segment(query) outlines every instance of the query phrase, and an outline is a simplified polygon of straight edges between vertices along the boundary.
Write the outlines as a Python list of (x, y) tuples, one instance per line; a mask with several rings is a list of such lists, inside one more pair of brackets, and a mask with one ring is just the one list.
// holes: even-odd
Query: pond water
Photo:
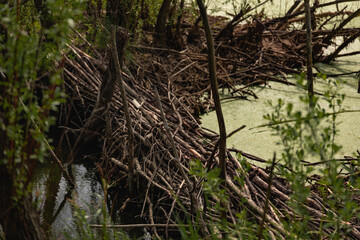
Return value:
[[(262, 118), (264, 114), (272, 112), (272, 108), (266, 103), (271, 99), (275, 105), (279, 98), (283, 99), (287, 103), (291, 102), (300, 109), (299, 97), (307, 94), (307, 91), (295, 86), (290, 86), (279, 83), (271, 82), (269, 87), (256, 87), (252, 89), (260, 99), (223, 101), (222, 105), (226, 126), (227, 134), (243, 125), (248, 126), (234, 135), (227, 140), (227, 147), (234, 147), (248, 153), (258, 156), (267, 160), (272, 158), (274, 150), (278, 152), (278, 156), (282, 149), (277, 143), (281, 140), (279, 136), (273, 134), (274, 132), (268, 127), (262, 127), (258, 128), (258, 126), (269, 123)], [(359, 112), (354, 112), (342, 113), (337, 115), (338, 129), (337, 142), (344, 146), (339, 155), (352, 155), (356, 150), (360, 150), (360, 94), (357, 93), (357, 88), (358, 78), (352, 77), (342, 77), (340, 80), (340, 89), (339, 93), (345, 93), (346, 97), (343, 106), (346, 110), (359, 110)], [(211, 112), (202, 116), (202, 126), (218, 132), (218, 127), (215, 112)], [(328, 87), (325, 82), (318, 79), (315, 85), (316, 92), (323, 92)], [(339, 66), (321, 66), (328, 74), (332, 69), (339, 70)], [(351, 62), (344, 61), (343, 64), (350, 64)]]
[[(205, 2), (208, 7), (208, 13), (214, 15), (218, 15), (228, 17), (231, 19), (230, 13), (232, 15), (239, 13), (240, 10), (243, 3), (248, 3), (252, 6), (256, 6), (261, 3), (266, 2), (258, 8), (254, 10), (255, 14), (261, 11), (267, 16), (273, 16), (277, 17), (280, 16), (284, 16), (288, 10), (293, 4), (296, 0), (273, 0), (269, 1), (263, 0), (209, 0), (205, 1)], [(355, 0), (344, 3), (340, 3), (336, 5), (331, 5), (321, 9), (316, 13), (331, 11), (338, 11), (346, 7), (345, 11), (352, 11), (358, 9), (360, 6), (360, 1)], [(320, 4), (326, 3), (333, 2), (332, 0), (319, 0)], [(314, 0), (310, 0), (310, 3), (313, 4)], [(337, 22), (337, 17), (332, 20)], [(353, 23), (357, 22), (354, 19)]]
[[(281, 152), (282, 148), (277, 144), (280, 140), (279, 136), (273, 135), (273, 132), (268, 127), (256, 128), (257, 126), (268, 123), (263, 119), (263, 115), (272, 111), (267, 102), (270, 100), (275, 103), (280, 98), (295, 105), (299, 105), (299, 97), (308, 93), (304, 90), (294, 86), (289, 86), (279, 83), (272, 82), (266, 87), (261, 86), (252, 88), (252, 89), (260, 99), (226, 101), (222, 101), (222, 107), (228, 133), (243, 125), (247, 127), (228, 139), (227, 142), (227, 147), (233, 147), (265, 159), (271, 159), (274, 151)], [(337, 118), (339, 133), (337, 137), (337, 142), (344, 146), (339, 155), (352, 155), (356, 150), (360, 150), (360, 112), (340, 113)], [(344, 102), (343, 107), (348, 110), (360, 110), (360, 94), (357, 93), (357, 89), (359, 78), (354, 74), (337, 78), (340, 82), (340, 93), (346, 94), (346, 98)], [(360, 56), (357, 55), (340, 58), (330, 64), (316, 64), (322, 73), (329, 74), (335, 74), (360, 71)], [(274, 3), (268, 2), (265, 7), (265, 13), (276, 16), (283, 15), (292, 4), (293, 1), (273, 1)], [(218, 132), (218, 127), (215, 112), (211, 112), (202, 116), (202, 126)], [(360, 1), (355, 1), (350, 3), (338, 4), (340, 9), (347, 5), (347, 10), (352, 10), (360, 8)], [(360, 51), (360, 41), (358, 39), (341, 53), (356, 51)], [(322, 93), (327, 87), (324, 81), (318, 80), (315, 85), (315, 90)], [(346, 27), (360, 27), (360, 16), (351, 21)], [(222, 15), (233, 10), (231, 4), (229, 4), (224, 8), (217, 12)], [(327, 11), (335, 11), (337, 6), (334, 6), (323, 9)], [(336, 48), (332, 46), (325, 50), (330, 53)], [(334, 26), (334, 23), (329, 23), (328, 27)], [(294, 79), (290, 75), (289, 82)], [(338, 39), (340, 44), (342, 39)], [(209, 2), (211, 7), (213, 3)]]
[(71, 236), (74, 236), (74, 231), (76, 228), (75, 216), (76, 208), (84, 210), (86, 215), (92, 216), (92, 222), (96, 223), (95, 213), (100, 209), (103, 202), (104, 196), (102, 187), (95, 175), (95, 174), (82, 164), (72, 164), (71, 168), (76, 186), (75, 189), (71, 187), (63, 176), (58, 166), (54, 163), (48, 163), (38, 167), (34, 181), (33, 194), (34, 198), (36, 198), (41, 210), (41, 218), (42, 224), (45, 230), (51, 232), (55, 239), (60, 239), (64, 237), (64, 231)]
[[(66, 230), (72, 237), (76, 231), (75, 213), (77, 206), (85, 211), (86, 215), (90, 216), (92, 223), (96, 223), (101, 216), (97, 214), (103, 202), (104, 196), (102, 187), (94, 173), (82, 164), (73, 164), (71, 168), (75, 179), (76, 187), (71, 188), (55, 164), (48, 164), (39, 167), (34, 183), (33, 195), (38, 201), (41, 211), (42, 222), (45, 229), (51, 232), (55, 239), (62, 239)], [(223, 101), (222, 104), (228, 133), (242, 125), (248, 126), (227, 141), (227, 147), (234, 147), (266, 159), (271, 158), (274, 150), (281, 151), (280, 147), (275, 143), (280, 139), (276, 136), (272, 136), (270, 130), (266, 128), (253, 128), (259, 125), (266, 123), (262, 117), (265, 113), (271, 112), (271, 108), (267, 106), (266, 101), (280, 98), (295, 103), (300, 95), (307, 94), (302, 89), (277, 83), (270, 83), (270, 87), (257, 87), (252, 89), (259, 97), (259, 99), (228, 101)], [(343, 113), (338, 116), (340, 132), (338, 138), (339, 142), (344, 146), (341, 153), (349, 155), (360, 148), (360, 113)], [(356, 94), (358, 77), (353, 76), (341, 77), (341, 92), (347, 95), (344, 105), (347, 109), (360, 110), (360, 94)], [(359, 56), (352, 56), (346, 58), (342, 58), (330, 65), (319, 64), (318, 67), (325, 73), (340, 73), (360, 70)], [(289, 1), (273, 1), (278, 4), (270, 5), (265, 8), (268, 14), (275, 15), (283, 14), (290, 5)], [(217, 123), (215, 113), (211, 112), (202, 117), (203, 126), (217, 131)], [(360, 44), (358, 40), (345, 51), (360, 50)], [(315, 84), (316, 91), (323, 91), (325, 84), (320, 81)], [(226, 10), (231, 12), (231, 0), (226, 9), (219, 13), (224, 15)], [(352, 21), (352, 25), (360, 24), (359, 17), (356, 21)], [(354, 7), (359, 6), (359, 2), (353, 2)], [(121, 219), (125, 223), (127, 219)], [(143, 232), (136, 234), (139, 236)], [(213, 0), (213, 3), (219, 4)]]

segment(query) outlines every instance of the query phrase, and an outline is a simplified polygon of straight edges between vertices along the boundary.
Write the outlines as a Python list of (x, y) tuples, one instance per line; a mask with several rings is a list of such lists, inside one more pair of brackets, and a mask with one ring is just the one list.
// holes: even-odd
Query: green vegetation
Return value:
[[(323, 96), (304, 96), (299, 99), (303, 104), (303, 110), (296, 110), (291, 103), (286, 104), (283, 100), (279, 99), (277, 105), (270, 105), (274, 108), (274, 112), (266, 115), (265, 119), (269, 120), (271, 128), (282, 138), (280, 143), (284, 148), (276, 168), (279, 174), (288, 180), (293, 191), (290, 200), (291, 205), (296, 212), (300, 217), (298, 222), (292, 222), (287, 224), (289, 231), (294, 238), (308, 239), (312, 233), (309, 228), (308, 222), (310, 217), (305, 206), (307, 199), (310, 195), (310, 187), (314, 185), (319, 187), (319, 193), (323, 201), (330, 210), (326, 215), (322, 216), (321, 222), (322, 226), (319, 230), (319, 234), (323, 235), (326, 228), (333, 227), (335, 231), (334, 235), (330, 235), (331, 239), (341, 239), (340, 230), (348, 227), (345, 223), (349, 221), (357, 214), (357, 202), (353, 200), (356, 193), (352, 190), (360, 188), (359, 182), (349, 181), (345, 179), (346, 174), (343, 174), (344, 167), (339, 160), (336, 160), (336, 155), (341, 148), (336, 141), (337, 129), (336, 114), (342, 111), (342, 105), (345, 95), (340, 95), (336, 93), (339, 86), (339, 82), (334, 80), (328, 80), (329, 90), (326, 91)], [(298, 85), (304, 87), (304, 76), (298, 76)], [(314, 173), (321, 174), (321, 180), (317, 181), (312, 177)], [(314, 169), (315, 164), (321, 164), (320, 168)], [(306, 159), (313, 159), (313, 164), (309, 163)], [(312, 107), (309, 103), (312, 97), (313, 103)], [(318, 75), (325, 79), (326, 75)], [(352, 166), (353, 172), (357, 167)]]
[[(278, 143), (283, 147), (283, 151), (279, 153), (280, 157), (276, 159), (275, 166), (276, 173), (287, 180), (292, 190), (288, 203), (294, 211), (297, 217), (294, 218), (292, 214), (283, 219), (283, 223), (290, 239), (311, 239), (314, 235), (327, 236), (331, 239), (342, 239), (342, 231), (350, 231), (347, 223), (359, 214), (358, 203), (355, 199), (357, 194), (354, 190), (359, 188), (360, 181), (354, 177), (354, 173), (359, 171), (358, 161), (354, 161), (349, 167), (345, 167), (348, 172), (344, 173), (344, 166), (335, 156), (341, 147), (336, 143), (337, 125), (336, 118), (338, 113), (342, 111), (342, 105), (345, 95), (338, 95), (339, 82), (334, 80), (328, 80), (329, 89), (325, 92), (323, 96), (310, 96), (306, 94), (300, 98), (301, 105), (295, 109), (292, 103), (287, 103), (280, 98), (276, 104), (269, 102), (274, 112), (264, 115), (275, 135), (279, 135), (282, 141)], [(220, 169), (216, 168), (208, 172), (202, 165), (200, 161), (193, 161), (190, 173), (200, 179), (202, 188), (204, 192), (204, 200), (212, 216), (218, 216), (224, 210), (220, 203), (220, 199), (227, 201), (228, 197), (226, 193), (221, 187), (221, 180), (219, 176)], [(211, 231), (211, 239), (222, 239), (220, 232), (225, 232), (229, 238), (244, 239), (256, 239), (260, 226), (256, 221), (252, 221), (244, 205), (244, 210), (236, 215), (236, 224), (229, 222), (221, 222), (218, 217), (210, 218), (208, 227)], [(324, 206), (327, 210), (327, 214), (321, 215), (320, 228), (317, 233), (312, 230), (309, 223), (313, 217), (309, 215), (309, 211), (306, 204), (312, 187), (317, 187)], [(201, 237), (198, 232), (191, 229), (182, 228), (181, 232), (184, 239), (197, 239)], [(306, 88), (305, 73), (297, 76), (297, 83), (301, 88)], [(243, 168), (248, 172), (251, 168), (246, 161), (239, 154), (239, 160)], [(263, 239), (271, 239), (271, 235), (265, 230), (263, 234)], [(245, 178), (237, 178), (240, 186), (244, 184)], [(334, 228), (334, 232), (328, 236), (327, 229)], [(309, 102), (311, 97), (313, 98), (314, 104), (310, 106)], [(317, 75), (325, 80), (327, 75)], [(188, 224), (193, 228), (194, 224), (189, 220)], [(315, 169), (314, 165), (322, 165)], [(209, 204), (213, 200), (216, 204)], [(306, 160), (313, 159), (312, 163)], [(351, 181), (347, 180), (350, 175)], [(322, 177), (318, 179), (319, 173)]]
[[(182, 181), (179, 192), (171, 185), (160, 167), (164, 165), (170, 170), (173, 159), (157, 166), (155, 173), (141, 167), (147, 164), (136, 152), (135, 139), (141, 139), (145, 142), (151, 141), (157, 133), (152, 128), (163, 126), (154, 120), (131, 124), (135, 114), (128, 111), (126, 101), (131, 102), (130, 108), (140, 114), (158, 118), (154, 108), (143, 108), (129, 92), (133, 86), (122, 82), (122, 77), (135, 78), (130, 74), (139, 70), (141, 66), (128, 67), (126, 63), (132, 61), (128, 47), (143, 42), (152, 42), (154, 47), (138, 46), (158, 51), (166, 49), (181, 56), (186, 54), (173, 49), (184, 49), (184, 39), (180, 29), (185, 15), (192, 26), (186, 34), (190, 35), (191, 31), (199, 32), (197, 10), (192, 0), (187, 8), (184, 1), (159, 0), (87, 1), (47, 0), (28, 1), (1, 1), (0, 8), (0, 221), (5, 239), (45, 239), (51, 236), (42, 226), (38, 209), (32, 195), (32, 181), (36, 167), (49, 159), (50, 141), (47, 135), (56, 123), (59, 108), (66, 100), (63, 68), (67, 58), (79, 57), (67, 53), (70, 41), (77, 43), (94, 56), (100, 51), (113, 54), (105, 54), (100, 64), (104, 68), (98, 94), (93, 112), (84, 118), (92, 120), (84, 124), (84, 132), (78, 135), (74, 145), (86, 145), (93, 136), (85, 135), (89, 132), (107, 136), (102, 146), (119, 144), (124, 141), (132, 161), (115, 165), (112, 154), (101, 153), (99, 159), (112, 167), (109, 175), (130, 172), (128, 180), (119, 179), (132, 190), (128, 198), (134, 200), (132, 192), (141, 189), (142, 179), (148, 180), (143, 209), (148, 205), (152, 207), (148, 214), (153, 215), (152, 202), (165, 195), (173, 197), (164, 200), (171, 211), (162, 210), (171, 217), (175, 215), (179, 225), (179, 233), (183, 239), (273, 239), (280, 236), (285, 236), (290, 239), (341, 239), (348, 233), (358, 236), (352, 225), (360, 216), (359, 196), (360, 182), (359, 155), (350, 159), (337, 159), (341, 147), (337, 142), (338, 127), (337, 114), (345, 110), (341, 107), (346, 96), (338, 94), (339, 83), (319, 73), (318, 78), (326, 79), (329, 88), (324, 94), (318, 95), (311, 88), (311, 94), (304, 94), (300, 99), (300, 108), (281, 99), (276, 103), (269, 103), (273, 111), (264, 116), (275, 135), (280, 136), (283, 150), (274, 154), (274, 159), (267, 162), (269, 177), (255, 208), (243, 194), (250, 173), (256, 171), (244, 157), (238, 156), (238, 168), (234, 181), (241, 194), (235, 195), (227, 184), (229, 155), (226, 149), (226, 135), (223, 117), (219, 117), (222, 129), (219, 142), (205, 147), (215, 148), (208, 162), (206, 158), (182, 164), (174, 139), (186, 135), (185, 128), (195, 127), (179, 118), (176, 124), (178, 135), (169, 132), (161, 138), (171, 142), (175, 157), (182, 174), (187, 178), (185, 170), (189, 172), (189, 179)], [(76, 232), (64, 231), (66, 239), (131, 239), (124, 231), (108, 228), (112, 221), (109, 216), (107, 202), (108, 186), (104, 183), (104, 200), (94, 216), (90, 216), (74, 201)], [(113, 125), (120, 129), (123, 122), (117, 120), (114, 114), (108, 119), (117, 83), (121, 83), (121, 103), (128, 118), (126, 127), (129, 132), (129, 139), (113, 140)], [(284, 197), (288, 210), (287, 214), (280, 213), (270, 200), (274, 174), (287, 184), (290, 193)], [(212, 93), (218, 113), (222, 115), (220, 100), (217, 94), (216, 63), (217, 46), (213, 46), (211, 27), (204, 22), (209, 43), (205, 50), (211, 52), (211, 65)], [(174, 79), (189, 67), (175, 67), (172, 73), (160, 70), (160, 63), (156, 62), (157, 69), (152, 65), (156, 74), (166, 72), (168, 79), (167, 83), (158, 82), (159, 86), (173, 84)], [(235, 15), (248, 12), (255, 1), (243, 1), (225, 0), (232, 5)], [(184, 184), (190, 196), (188, 206), (181, 206), (179, 193)], [(167, 93), (169, 105), (176, 111), (175, 104), (183, 105), (169, 89)], [(131, 132), (134, 124), (146, 125), (146, 136)], [(281, 217), (279, 227), (267, 217), (268, 207), (272, 207), (273, 215)], [(297, 86), (306, 90), (305, 72), (297, 77)], [(91, 225), (93, 218), (100, 219), (101, 226), (97, 229)], [(203, 19), (207, 19), (205, 7), (198, 1)], [(310, 204), (319, 205), (322, 209), (311, 212)], [(309, 200), (315, 191), (320, 202)], [(232, 35), (235, 28), (231, 25), (225, 36)], [(166, 146), (155, 150), (161, 152), (171, 151)], [(196, 149), (188, 148), (192, 155), (199, 155)], [(220, 164), (209, 164), (218, 156)], [(156, 174), (160, 175), (161, 184), (156, 183)], [(102, 167), (99, 162), (98, 170), (103, 177)], [(238, 202), (236, 207), (231, 200), (231, 196)], [(206, 54), (202, 53), (197, 53), (200, 60)], [(245, 60), (238, 68), (245, 68)], [(164, 100), (158, 97), (159, 106)], [(262, 26), (261, 35), (267, 26)], [(219, 155), (214, 156), (218, 147)], [(121, 155), (117, 148), (114, 153)], [(233, 71), (237, 71), (234, 62)], [(233, 215), (234, 208), (238, 212)], [(193, 84), (189, 79), (188, 85)], [(250, 43), (247, 48), (253, 47)]]
[[(74, 209), (75, 217), (75, 226), (69, 226), (67, 230), (64, 231), (64, 236), (68, 239), (73, 239), (94, 240), (99, 239), (108, 240), (112, 239), (116, 240), (120, 240), (132, 239), (124, 231), (108, 228), (108, 225), (112, 223), (111, 219), (108, 212), (105, 199), (101, 200), (101, 206), (95, 206), (89, 205), (85, 207), (90, 210), (89, 212), (94, 212), (94, 214), (89, 215), (83, 206), (78, 206), (74, 200), (72, 203)], [(90, 225), (95, 222), (100, 222), (100, 227), (94, 227)], [(104, 179), (103, 181), (104, 184), (103, 189), (106, 189), (106, 184)], [(106, 190), (105, 195), (106, 197)]]
[[(207, 219), (207, 226), (210, 233), (210, 239), (223, 239), (222, 234), (225, 234), (227, 239), (256, 239), (258, 227), (255, 221), (249, 218), (246, 208), (239, 212), (234, 217), (235, 222), (227, 221), (222, 221), (218, 216), (225, 210), (223, 202), (227, 205), (229, 204), (227, 192), (221, 187), (223, 181), (220, 177), (220, 169), (217, 167), (209, 171), (198, 161), (191, 162), (191, 168), (190, 175), (198, 177), (201, 181), (201, 186), (204, 192), (204, 199), (206, 210), (210, 216), (215, 216)], [(188, 222), (189, 228), (181, 227), (180, 229), (183, 239), (198, 239), (202, 238), (198, 228), (199, 218), (193, 221), (188, 215)], [(241, 177), (236, 180), (241, 183), (245, 180)], [(242, 202), (241, 206), (245, 206)]]
[[(39, 238), (44, 236), (39, 224), (39, 220), (31, 203), (31, 181), (37, 164), (45, 161), (48, 146), (44, 136), (55, 121), (54, 113), (64, 100), (64, 96), (59, 86), (62, 84), (61, 69), (61, 54), (68, 39), (67, 34), (69, 30), (69, 26), (74, 24), (72, 17), (75, 13), (71, 9), (70, 3), (61, 1), (49, 1), (40, 7), (44, 10), (38, 13), (35, 6), (29, 2), (23, 5), (19, 1), (15, 4), (5, 3), (0, 4), (0, 72), (1, 76), (0, 89), (1, 94), (0, 109), (0, 137), (1, 141), (0, 152), (0, 169), (1, 181), (0, 194), (4, 196), (0, 202), (1, 222), (7, 239), (25, 239), (32, 235)], [(45, 14), (51, 12), (51, 19)]]

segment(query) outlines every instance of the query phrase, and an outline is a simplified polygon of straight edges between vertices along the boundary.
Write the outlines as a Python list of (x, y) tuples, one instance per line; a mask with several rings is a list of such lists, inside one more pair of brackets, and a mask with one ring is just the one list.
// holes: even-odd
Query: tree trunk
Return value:
[(112, 1), (107, 1), (106, 6), (106, 16), (111, 24), (112, 24), (123, 27), (123, 28), (128, 29), (130, 20), (129, 17), (131, 15), (132, 1), (130, 0), (110, 0)]
[[(24, 239), (35, 240), (46, 239), (46, 236), (40, 224), (40, 220), (39, 213), (34, 208), (31, 198), (31, 194), (26, 193), (15, 202), (13, 198), (20, 194), (15, 189), (13, 178), (14, 178), (13, 173), (9, 170), (7, 165), (1, 163), (0, 168), (0, 221), (4, 233), (7, 240), (15, 240)], [(6, 134), (4, 131), (0, 131), (0, 158), (1, 160), (5, 158), (4, 154), (4, 146), (7, 146)]]
[[(113, 60), (115, 64), (116, 72), (117, 77), (118, 76), (119, 80), (119, 84), (121, 95), (124, 113), (125, 114), (126, 124), (128, 132), (128, 170), (129, 168), (128, 176), (128, 180), (129, 192), (131, 196), (133, 192), (133, 182), (134, 160), (134, 136), (132, 127), (130, 114), (128, 104), (128, 100), (126, 94), (123, 80), (121, 75), (122, 65), (122, 61), (124, 57), (124, 52), (127, 41), (127, 34), (126, 30), (122, 29), (117, 29), (113, 24), (112, 29), (111, 37), (112, 41), (112, 50)], [(119, 47), (116, 41), (118, 35), (121, 41)], [(121, 52), (117, 52), (118, 46)], [(120, 57), (120, 62), (119, 60)]]
[(313, 73), (312, 69), (313, 65), (312, 60), (312, 35), (311, 20), (311, 16), (310, 5), (309, 0), (305, 0), (305, 8), (306, 24), (305, 22), (306, 28), (306, 36), (307, 56), (307, 77), (308, 93), (311, 99), (310, 100), (310, 104), (312, 104), (312, 97), (314, 96), (313, 83)]
[(166, 44), (166, 21), (168, 14), (170, 10), (171, 0), (164, 0), (161, 6), (157, 19), (155, 28), (154, 43), (158, 46), (165, 46)]
[(37, 11), (40, 17), (41, 26), (45, 29), (49, 29), (50, 28), (55, 24), (55, 20), (49, 11), (49, 10), (46, 4), (46, 0), (45, 1), (41, 0), (34, 0), (34, 4)]
[[(225, 123), (222, 111), (218, 89), (218, 84), (216, 72), (216, 62), (214, 44), (209, 22), (205, 7), (203, 1), (204, 0), (197, 0), (197, 1), (205, 30), (206, 37), (207, 41), (209, 70), (210, 78), (211, 88), (213, 95), (218, 123), (220, 132), (219, 149), (219, 157), (220, 173), (220, 177), (223, 181), (222, 185), (221, 185), (223, 189), (226, 189), (226, 181), (225, 183), (226, 177), (226, 132)], [(224, 219), (226, 218), (226, 210), (224, 210), (221, 213), (221, 218)], [(221, 200), (221, 204), (225, 209), (227, 209), (223, 200)]]

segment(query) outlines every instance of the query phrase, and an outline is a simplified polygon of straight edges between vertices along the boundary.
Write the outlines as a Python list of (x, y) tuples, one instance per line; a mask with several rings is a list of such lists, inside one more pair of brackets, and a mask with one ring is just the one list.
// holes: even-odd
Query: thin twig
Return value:
[(29, 116), (36, 129), (41, 136), (49, 152), (57, 164), (60, 168), (62, 172), (63, 172), (65, 177), (72, 186), (75, 186), (75, 184), (73, 180), (70, 176), (66, 169), (64, 167), (59, 159), (55, 153), (52, 149), (52, 148), (36, 123), (33, 117), (30, 113), (30, 111), (26, 105), (24, 103), (20, 97), (19, 99), (25, 110)]
[[(153, 223), (155, 224), (138, 224), (112, 225), (106, 225), (107, 228), (120, 228), (124, 229), (135, 228), (140, 228), (155, 227), (164, 228), (168, 227), (177, 228), (183, 227), (187, 227), (190, 225), (184, 224), (157, 224)], [(101, 228), (104, 226), (102, 225), (95, 224), (91, 224), (88, 226), (95, 228)]]
[(263, 213), (259, 227), (258, 234), (258, 239), (262, 239), (263, 237), (262, 235), (265, 223), (266, 213), (268, 209), (269, 205), (269, 201), (271, 192), (272, 181), (273, 177), (273, 171), (275, 166), (276, 158), (276, 153), (274, 153), (273, 159), (270, 171), (270, 175), (268, 183), (268, 187), (266, 191), (266, 198)]
[[(117, 49), (116, 38), (116, 28), (113, 24), (112, 29), (112, 47), (113, 57), (115, 64), (117, 76), (119, 77), (119, 83), (121, 94), (122, 100), (125, 116), (128, 134), (128, 141), (129, 143), (128, 150), (129, 153), (128, 162), (129, 169), (128, 176), (129, 191), (131, 195), (133, 191), (133, 182), (134, 160), (134, 136), (128, 104), (128, 100), (127, 99), (123, 80), (121, 72), (121, 64), (119, 60), (119, 57)], [(127, 34), (125, 31), (122, 35), (124, 43), (123, 42), (121, 51), (124, 51), (127, 39)], [(122, 57), (125, 53), (121, 53)]]
[(186, 174), (182, 165), (180, 161), (178, 152), (176, 148), (174, 140), (167, 122), (167, 120), (164, 113), (160, 99), (156, 86), (154, 86), (155, 95), (158, 103), (162, 119), (163, 119), (164, 126), (167, 134), (170, 141), (174, 156), (175, 156), (175, 161), (179, 169), (182, 176), (186, 182), (189, 192), (192, 192), (194, 188), (193, 184), (190, 181), (187, 174)]

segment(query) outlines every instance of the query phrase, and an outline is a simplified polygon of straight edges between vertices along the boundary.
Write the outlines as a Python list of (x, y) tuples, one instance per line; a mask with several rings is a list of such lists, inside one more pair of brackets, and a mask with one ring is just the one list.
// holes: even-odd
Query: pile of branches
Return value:
[[(304, 4), (300, 1), (294, 1), (294, 4), (283, 17), (269, 19), (261, 10), (259, 14), (251, 14), (268, 1), (264, 2), (252, 8), (250, 6), (246, 7), (230, 21), (225, 22), (223, 17), (211, 17), (215, 40), (219, 79), (220, 83), (229, 82), (228, 78), (234, 82), (247, 85), (260, 84), (270, 81), (286, 82), (286, 74), (300, 73), (301, 69), (306, 63), (306, 31), (304, 21)], [(359, 51), (343, 54), (339, 53), (360, 36), (360, 28), (346, 28), (349, 22), (359, 15), (360, 9), (356, 11), (347, 11), (346, 7), (337, 12), (324, 11), (323, 8), (347, 1), (341, 0), (319, 4), (315, 4), (311, 9), (312, 18), (313, 50), (313, 62), (321, 62), (328, 63), (338, 57), (359, 54)], [(195, 43), (192, 47), (196, 49), (195, 52), (205, 52), (203, 35), (196, 23), (190, 29), (186, 29), (188, 43)], [(344, 19), (340, 24), (332, 29), (326, 29), (328, 23), (336, 18)], [(337, 46), (332, 52), (324, 54), (324, 50), (332, 46)]]
[[(218, 164), (217, 149), (218, 134), (202, 128), (198, 118), (199, 114), (212, 104), (204, 105), (200, 98), (208, 91), (208, 100), (211, 104), (210, 85), (208, 81), (207, 57), (202, 46), (193, 45), (186, 50), (181, 51), (143, 46), (137, 46), (132, 49), (133, 59), (126, 63), (121, 75), (128, 103), (131, 125), (135, 140), (129, 144), (124, 108), (119, 87), (115, 88), (109, 112), (104, 118), (105, 127), (95, 134), (102, 151), (99, 157), (99, 172), (108, 173), (113, 185), (126, 187), (129, 171), (129, 151), (134, 151), (132, 180), (135, 187), (130, 195), (130, 202), (136, 202), (142, 206), (138, 214), (150, 223), (155, 236), (168, 236), (170, 226), (176, 226), (177, 221), (175, 216), (188, 214), (195, 218), (197, 212), (203, 212), (199, 220), (203, 235), (207, 232), (205, 219), (217, 219), (221, 217), (210, 207), (205, 213), (201, 179), (194, 177), (189, 178), (190, 162), (198, 158), (206, 169), (212, 169)], [(242, 97), (254, 95), (246, 86), (270, 80), (282, 81), (272, 75), (296, 72), (293, 67), (304, 65), (304, 31), (298, 30), (291, 33), (286, 28), (293, 15), (288, 14), (285, 21), (264, 21), (254, 17), (254, 21), (238, 31), (227, 30), (227, 35), (218, 32), (217, 59), (220, 87), (231, 89), (233, 94)], [(291, 189), (284, 179), (271, 175), (269, 171), (253, 165), (246, 171), (227, 149), (226, 154), (228, 159), (226, 183), (230, 203), (226, 218), (236, 224), (235, 214), (246, 208), (255, 221), (265, 220), (264, 225), (274, 238), (289, 236), (281, 221), (285, 219), (292, 221), (299, 217), (288, 204)], [(66, 84), (66, 91), (70, 97), (74, 114), (68, 113), (68, 116), (77, 116), (66, 120), (68, 127), (71, 121), (77, 122), (77, 129), (66, 129), (79, 137), (97, 103), (100, 87), (105, 77), (111, 55), (111, 50), (104, 54), (100, 54), (94, 51), (94, 57), (87, 54), (79, 47), (69, 45), (70, 52), (64, 55), (64, 77)], [(314, 188), (304, 206), (311, 216), (309, 224), (316, 239), (322, 220), (330, 210)], [(340, 223), (347, 228), (342, 235), (360, 240), (358, 218), (351, 221)], [(332, 33), (332, 38), (345, 33), (341, 30), (335, 32), (326, 32), (319, 34), (314, 45), (323, 48), (324, 40)], [(233, 149), (231, 151), (241, 152), (244, 157), (252, 160), (266, 161), (252, 155)], [(322, 230), (330, 235), (335, 230), (332, 226)], [(215, 196), (210, 196), (210, 205), (220, 201)], [(238, 83), (247, 84), (241, 89), (235, 87)], [(127, 200), (120, 209), (126, 210)], [(244, 179), (243, 185), (234, 179)], [(346, 31), (350, 32), (359, 31), (352, 29)], [(249, 38), (257, 36), (256, 40)], [(317, 54), (319, 60), (322, 54)]]
[[(182, 172), (189, 176), (189, 162), (195, 159), (199, 159), (205, 167), (210, 169), (217, 165), (217, 159), (215, 146), (219, 135), (203, 130), (186, 104), (186, 96), (181, 97), (174, 94), (172, 85), (153, 74), (152, 78), (146, 77), (139, 70), (139, 75), (133, 76), (130, 71), (122, 73), (129, 102), (129, 108), (135, 140), (134, 148), (135, 158), (134, 180), (137, 187), (131, 201), (139, 201), (143, 206), (140, 216), (149, 220), (153, 227), (152, 232), (156, 235), (168, 232), (167, 226), (174, 226), (176, 213), (183, 211), (182, 206), (191, 214), (204, 208), (202, 199), (203, 191), (200, 184), (201, 180), (196, 178), (186, 179)], [(269, 186), (270, 178), (269, 173), (253, 164), (250, 171), (244, 171), (238, 160), (227, 150), (228, 162), (226, 184), (230, 202), (227, 218), (235, 224), (236, 220), (232, 217), (244, 207), (241, 203), (245, 202), (245, 206), (256, 219), (266, 218), (266, 226), (274, 236), (284, 237), (288, 236), (280, 221), (285, 218), (293, 218), (297, 217), (287, 202), (291, 193), (290, 188), (282, 178), (274, 177)], [(128, 150), (126, 125), (119, 90), (116, 89), (104, 134), (99, 132), (99, 139), (103, 147), (101, 158), (102, 172), (112, 172), (111, 181), (121, 185), (128, 174)], [(68, 91), (74, 102), (78, 103), (78, 109), (96, 105), (97, 93), (103, 77), (103, 64), (100, 60), (95, 59), (74, 46), (70, 46), (71, 50), (76, 57), (72, 59), (66, 57), (64, 72)], [(307, 200), (306, 208), (311, 216), (310, 224), (314, 231), (318, 229), (328, 209), (322, 204), (322, 200), (315, 189)], [(354, 219), (354, 223), (348, 222), (342, 223), (350, 228), (349, 236), (355, 239), (360, 239), (359, 227)], [(270, 185), (271, 190), (268, 209), (264, 215), (264, 208), (267, 197), (266, 192)], [(241, 151), (243, 156), (255, 160), (266, 161)], [(208, 219), (216, 218), (210, 207), (206, 214)], [(155, 61), (145, 67), (155, 68), (159, 67)], [(246, 179), (244, 186), (235, 180), (240, 178)], [(324, 230), (330, 234), (335, 229), (329, 228)], [(214, 198), (210, 201), (215, 204), (219, 199)], [(156, 94), (155, 85), (158, 90), (159, 98)], [(160, 223), (161, 229), (155, 228)]]
[[(287, 76), (293, 74), (300, 74), (306, 63), (306, 31), (303, 25), (304, 17), (304, 6), (297, 0), (284, 17), (270, 19), (261, 13), (252, 16), (253, 11), (268, 1), (266, 1), (253, 8), (247, 7), (230, 21), (226, 22), (224, 17), (210, 17), (214, 36), (217, 61), (217, 76), (220, 88), (229, 90), (232, 97), (237, 98), (257, 97), (248, 87), (253, 85), (266, 84), (273, 81), (293, 85), (287, 81)], [(181, 37), (186, 46), (180, 51), (168, 48), (160, 48), (149, 45), (138, 45), (133, 47), (144, 54), (140, 57), (135, 56), (137, 60), (135, 65), (144, 66), (139, 68), (147, 78), (166, 76), (175, 95), (180, 96), (187, 95), (186, 99), (192, 99), (187, 104), (196, 116), (200, 113), (206, 112), (213, 107), (207, 68), (207, 55), (206, 42), (203, 29), (199, 26), (199, 20), (192, 25), (188, 17), (184, 18)], [(338, 57), (359, 54), (360, 50), (344, 54), (339, 53), (360, 36), (360, 28), (346, 28), (347, 24), (360, 14), (360, 9), (354, 12), (346, 11), (346, 7), (338, 12), (326, 12), (321, 9), (344, 1), (340, 0), (316, 5), (311, 8), (313, 20), (312, 30), (313, 38), (313, 62), (320, 62), (327, 63)], [(335, 29), (325, 29), (327, 23), (337, 17), (344, 19)], [(155, 65), (149, 64), (149, 56)], [(208, 98), (202, 99), (206, 91)], [(149, 42), (150, 37), (143, 37)], [(328, 53), (334, 46), (336, 46), (332, 52)]]

